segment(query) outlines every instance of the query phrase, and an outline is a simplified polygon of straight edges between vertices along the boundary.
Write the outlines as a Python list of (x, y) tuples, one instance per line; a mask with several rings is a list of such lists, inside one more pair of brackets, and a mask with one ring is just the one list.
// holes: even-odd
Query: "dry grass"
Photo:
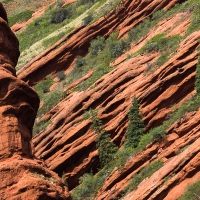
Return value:
[(69, 23), (55, 31), (34, 44), (30, 47), (22, 52), (18, 62), (18, 64), (16, 68), (18, 70), (26, 64), (40, 53), (44, 51), (46, 48), (43, 43), (47, 40), (61, 34), (65, 35), (68, 31), (81, 25), (83, 21), (83, 19), (87, 16), (88, 12), (93, 12), (95, 17), (98, 16), (101, 10), (105, 10), (108, 6), (109, 5), (111, 5), (116, 1), (112, 0), (106, 0), (100, 7), (98, 6), (99, 2), (98, 2), (91, 7), (91, 8), (86, 11), (81, 15)]
[(13, 0), (15, 1), (11, 0), (7, 3), (3, 3), (5, 2), (3, 0), (2, 2), (7, 12), (8, 16), (11, 16), (16, 14), (25, 10), (29, 10), (36, 11), (42, 7), (48, 5), (49, 5), (57, 0)]
[(50, 34), (48, 36), (37, 42), (29, 48), (22, 52), (18, 62), (17, 68), (16, 69), (18, 70), (28, 62), (35, 57), (40, 53), (44, 51), (46, 47), (43, 44), (44, 41), (59, 35), (60, 34), (64, 34), (73, 28), (75, 28), (81, 25), (82, 24), (82, 20), (86, 17), (88, 12), (94, 8), (92, 7), (95, 7), (97, 3), (91, 7), (91, 8), (86, 11), (81, 15), (66, 25), (57, 30)]

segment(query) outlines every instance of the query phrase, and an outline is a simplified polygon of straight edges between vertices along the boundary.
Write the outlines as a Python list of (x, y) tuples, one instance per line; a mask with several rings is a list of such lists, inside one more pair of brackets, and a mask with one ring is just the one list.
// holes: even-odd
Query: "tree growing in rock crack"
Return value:
[(103, 167), (109, 163), (113, 158), (115, 153), (116, 153), (118, 148), (117, 147), (114, 143), (109, 140), (111, 140), (110, 136), (106, 130), (104, 129), (102, 121), (97, 117), (97, 113), (98, 112), (95, 111), (91, 112), (92, 122), (92, 128), (98, 135), (97, 139), (96, 140), (96, 145), (98, 149), (98, 153), (101, 167)]
[(144, 133), (144, 125), (141, 114), (140, 113), (138, 100), (137, 100), (136, 96), (134, 96), (132, 102), (132, 106), (130, 107), (130, 111), (128, 116), (129, 122), (126, 134), (126, 138), (124, 144), (125, 148), (132, 147), (132, 148), (136, 148), (138, 145), (141, 137)]

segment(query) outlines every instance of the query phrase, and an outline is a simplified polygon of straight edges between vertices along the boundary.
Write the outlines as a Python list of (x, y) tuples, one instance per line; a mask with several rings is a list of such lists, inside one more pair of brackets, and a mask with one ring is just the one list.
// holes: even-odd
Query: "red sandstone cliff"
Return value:
[[(190, 12), (184, 12), (159, 22), (159, 26), (153, 29), (143, 38), (137, 44), (133, 44), (130, 50), (112, 63), (115, 68), (96, 82), (92, 87), (85, 91), (79, 92), (73, 92), (63, 100), (42, 118), (53, 121), (47, 128), (33, 138), (35, 149), (35, 155), (39, 158), (44, 159), (47, 166), (61, 176), (64, 174), (68, 183), (69, 190), (73, 190), (79, 183), (79, 178), (84, 174), (92, 170), (97, 171), (98, 163), (98, 152), (96, 148), (96, 135), (90, 127), (91, 119), (84, 120), (83, 113), (91, 108), (98, 109), (98, 116), (102, 121), (106, 130), (112, 135), (112, 141), (122, 148), (128, 123), (127, 115), (134, 95), (138, 97), (145, 124), (147, 130), (162, 124), (167, 119), (175, 106), (179, 106), (186, 100), (192, 98), (195, 93), (195, 77), (198, 60), (200, 32), (196, 31), (186, 37), (179, 45), (178, 49), (167, 62), (160, 67), (155, 69), (152, 73), (148, 73), (148, 68), (159, 56), (158, 51), (147, 55), (141, 54), (128, 60), (126, 55), (136, 53), (147, 41), (156, 35), (168, 31), (168, 37), (176, 34), (184, 35), (190, 23)], [(177, 199), (184, 193), (188, 186), (200, 179), (199, 167), (200, 165), (199, 110), (187, 113), (179, 120), (173, 123), (167, 130), (167, 137), (161, 141), (147, 145), (146, 149), (129, 158), (123, 169), (115, 168), (107, 178), (94, 199), (109, 199), (120, 198), (124, 190), (133, 176), (150, 163), (154, 161), (161, 160), (165, 165), (151, 176), (142, 181), (135, 190), (126, 195), (123, 199)], [(68, 68), (79, 53), (86, 54), (90, 41), (98, 35), (102, 35), (106, 37), (115, 30), (120, 30), (119, 38), (124, 37), (131, 28), (159, 9), (167, 9), (176, 4), (184, 1), (131, 1), (127, 0), (114, 11), (90, 26), (85, 28), (81, 27), (58, 43), (41, 54), (31, 61), (19, 71), (19, 77), (33, 85), (44, 78), (47, 74)], [(38, 175), (48, 182), (52, 180), (49, 175)], [(68, 41), (60, 47), (56, 49), (67, 37)], [(30, 174), (29, 178), (34, 180), (37, 175)], [(71, 84), (71, 88), (78, 83)]]
[(58, 176), (47, 168), (43, 162), (33, 158), (32, 145), (31, 146), (32, 129), (39, 103), (39, 99), (35, 91), (24, 82), (17, 78), (15, 68), (19, 56), (18, 43), (17, 39), (8, 26), (7, 21), (6, 13), (1, 3), (0, 4), (0, 82), (1, 86), (0, 91), (0, 125), (1, 129), (0, 138), (0, 199), (24, 199), (28, 200), (39, 199), (43, 200), (46, 199), (67, 199), (68, 195), (66, 189)]
[[(95, 140), (96, 136), (90, 128), (90, 120), (82, 121), (84, 110), (91, 108), (101, 108), (98, 116), (103, 122), (107, 131), (112, 134), (114, 142), (119, 145), (122, 144), (127, 125), (127, 116), (133, 95), (136, 94), (140, 101), (145, 123), (147, 128), (161, 124), (171, 110), (171, 107), (193, 94), (194, 90), (195, 67), (197, 63), (198, 54), (196, 50), (200, 36), (198, 31), (184, 40), (177, 52), (168, 62), (149, 76), (147, 78), (145, 72), (147, 62), (150, 63), (154, 61), (158, 54), (153, 54), (150, 56), (141, 55), (121, 64), (110, 73), (106, 75), (95, 83), (96, 87), (85, 92), (73, 93), (54, 108), (50, 113), (52, 123), (48, 128), (33, 139), (34, 144), (36, 148), (36, 155), (45, 160), (49, 167), (59, 173), (65, 169), (66, 171), (66, 176), (69, 181), (69, 187), (74, 187), (78, 182), (78, 178), (92, 167), (97, 161), (97, 151), (95, 147)], [(178, 66), (184, 68), (180, 74), (177, 68)], [(71, 162), (74, 164), (73, 168), (67, 164)], [(187, 52), (190, 50), (189, 55)]]
[[(18, 73), (20, 79), (27, 81), (27, 79), (32, 86), (42, 79), (47, 75), (53, 72), (63, 70), (68, 68), (74, 60), (76, 56), (81, 55), (86, 53), (90, 43), (92, 39), (93, 39), (100, 35), (107, 37), (114, 31), (119, 31), (119, 38), (123, 37), (131, 28), (135, 26), (139, 23), (146, 18), (150, 16), (155, 12), (160, 9), (167, 9), (171, 7), (175, 4), (179, 2), (183, 2), (183, 0), (174, 0), (170, 2), (166, 0), (158, 1), (157, 0), (151, 1), (141, 1), (143, 0), (136, 1), (129, 0), (125, 1), (122, 1), (120, 5), (116, 9), (100, 19), (98, 21), (87, 27), (72, 37), (64, 44), (59, 48), (52, 51), (45, 55), (42, 54), (31, 61), (24, 66)], [(56, 64), (56, 70), (54, 67)]]

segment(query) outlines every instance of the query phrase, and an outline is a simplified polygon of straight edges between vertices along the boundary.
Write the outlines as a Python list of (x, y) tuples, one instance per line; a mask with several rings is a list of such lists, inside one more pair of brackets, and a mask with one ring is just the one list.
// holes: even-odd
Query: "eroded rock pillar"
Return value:
[(8, 157), (16, 153), (30, 157), (32, 156), (31, 140), (32, 136), (32, 129), (38, 108), (39, 104), (39, 100), (38, 96), (34, 90), (27, 84), (21, 80), (16, 77), (16, 72), (15, 67), (17, 63), (19, 55), (19, 45), (18, 41), (16, 37), (13, 33), (8, 25), (6, 13), (1, 3), (0, 4), (0, 158)]

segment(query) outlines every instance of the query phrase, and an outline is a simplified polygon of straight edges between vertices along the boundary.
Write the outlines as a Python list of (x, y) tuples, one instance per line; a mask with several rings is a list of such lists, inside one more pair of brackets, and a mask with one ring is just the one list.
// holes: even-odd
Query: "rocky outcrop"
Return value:
[[(61, 47), (50, 52), (45, 56), (40, 56), (33, 62), (26, 64), (19, 74), (20, 78), (25, 81), (29, 80), (29, 84), (33, 85), (44, 78), (47, 75), (54, 72), (67, 69), (78, 55), (84, 55), (87, 51), (90, 44), (91, 40), (99, 36), (103, 36), (107, 37), (115, 31), (119, 31), (119, 36), (120, 38), (127, 34), (130, 29), (140, 23), (141, 21), (150, 16), (155, 12), (160, 9), (167, 9), (173, 6), (174, 4), (183, 2), (183, 0), (174, 0), (170, 2), (166, 0), (162, 1), (158, 0), (148, 1), (140, 1), (124, 0), (126, 1), (121, 1), (120, 5), (108, 14), (98, 20), (98, 21), (87, 27), (71, 38), (64, 44)], [(57, 66), (56, 68), (53, 66)]]
[(105, 182), (103, 187), (100, 189), (96, 199), (112, 199), (121, 196), (128, 185), (132, 177), (151, 162), (161, 160), (165, 165), (161, 168), (150, 177), (148, 177), (139, 184), (136, 190), (127, 195), (124, 199), (132, 199), (136, 200), (149, 199), (170, 199), (173, 195), (173, 199), (177, 199), (182, 195), (189, 185), (200, 179), (199, 166), (199, 156), (200, 150), (199, 146), (200, 126), (199, 116), (200, 110), (196, 112), (190, 112), (183, 118), (172, 125), (168, 130), (168, 137), (160, 143), (155, 143), (147, 146), (147, 149), (130, 158), (122, 170), (115, 169), (113, 171)]
[(30, 157), (32, 153), (31, 146), (32, 129), (39, 104), (39, 99), (37, 95), (34, 90), (29, 87), (26, 83), (16, 78), (16, 72), (14, 67), (17, 63), (18, 58), (19, 54), (18, 45), (18, 41), (15, 36), (10, 29), (7, 24), (7, 19), (5, 15), (5, 11), (0, 3), (1, 7), (0, 24), (1, 29), (0, 36), (0, 80), (1, 84), (0, 95), (0, 121), (2, 130), (1, 134), (0, 153), (0, 157), (6, 156), (15, 152), (22, 153), (22, 154)]
[(0, 199), (13, 200), (13, 199), (34, 200), (46, 200), (44, 199), (53, 200), (65, 200), (70, 198), (61, 180), (57, 174), (48, 169), (42, 161), (37, 160), (33, 160), (22, 157), (18, 155), (14, 155), (13, 157), (0, 161), (0, 171), (1, 175), (0, 176), (1, 181), (0, 188)]
[[(174, 53), (172, 58), (161, 67), (154, 69), (148, 69), (160, 55), (156, 52), (149, 55), (142, 54), (123, 62), (119, 62), (117, 67), (100, 79), (89, 89), (83, 92), (72, 93), (52, 110), (46, 119), (51, 119), (52, 123), (48, 126), (46, 130), (42, 132), (33, 139), (34, 144), (36, 148), (36, 155), (45, 160), (48, 166), (60, 174), (64, 171), (68, 182), (70, 190), (78, 184), (78, 178), (86, 172), (95, 169), (98, 161), (97, 156), (97, 151), (95, 145), (95, 140), (96, 136), (90, 128), (90, 120), (83, 120), (83, 113), (91, 108), (95, 109), (99, 109), (98, 116), (103, 122), (106, 129), (112, 135), (112, 140), (119, 146), (122, 146), (127, 125), (127, 116), (132, 99), (135, 94), (138, 98), (140, 103), (144, 121), (146, 126), (146, 130), (162, 124), (162, 123), (169, 115), (174, 105), (178, 105), (187, 99), (192, 97), (194, 93), (194, 86), (196, 65), (198, 61), (198, 54), (197, 49), (199, 45), (200, 32), (195, 32), (182, 41), (178, 50)], [(171, 26), (171, 22), (162, 26), (164, 30)], [(132, 53), (137, 51), (139, 47), (133, 47)], [(162, 33), (162, 29), (158, 29), (155, 34)], [(74, 166), (68, 165), (68, 163), (74, 162)], [(152, 33), (150, 35), (148, 39), (153, 38)], [(173, 27), (170, 32), (172, 32), (175, 27)], [(182, 29), (181, 34), (186, 29)]]
[(33, 151), (31, 143), (32, 133), (32, 129), (37, 111), (39, 106), (39, 98), (35, 91), (26, 83), (16, 77), (15, 66), (17, 62), (19, 54), (18, 43), (17, 39), (8, 26), (7, 21), (6, 13), (1, 3), (0, 4), (0, 82), (1, 86), (0, 91), (0, 125), (1, 129), (0, 138), (0, 199), (24, 199), (28, 200), (37, 199), (68, 199), (68, 195), (67, 191), (59, 177), (53, 172), (47, 169), (47, 168), (43, 162), (32, 158), (33, 158)]

